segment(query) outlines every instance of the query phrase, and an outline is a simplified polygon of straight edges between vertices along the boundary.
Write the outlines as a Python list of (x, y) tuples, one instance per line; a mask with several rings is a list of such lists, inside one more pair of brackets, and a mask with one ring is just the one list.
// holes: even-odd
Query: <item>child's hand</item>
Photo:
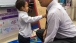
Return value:
[(48, 17), (47, 16), (46, 14), (41, 16), (44, 18)]

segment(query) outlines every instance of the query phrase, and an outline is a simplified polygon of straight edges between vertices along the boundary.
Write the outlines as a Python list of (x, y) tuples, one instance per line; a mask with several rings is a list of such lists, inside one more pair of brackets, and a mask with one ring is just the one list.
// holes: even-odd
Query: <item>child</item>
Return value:
[(18, 39), (19, 43), (30, 43), (30, 38), (32, 34), (31, 25), (31, 23), (35, 22), (45, 17), (45, 15), (41, 16), (37, 16), (33, 17), (28, 16), (28, 12), (27, 14), (28, 10), (28, 3), (24, 0), (17, 0), (15, 4), (16, 7), (19, 11), (19, 15), (18, 16), (20, 28), (18, 36)]

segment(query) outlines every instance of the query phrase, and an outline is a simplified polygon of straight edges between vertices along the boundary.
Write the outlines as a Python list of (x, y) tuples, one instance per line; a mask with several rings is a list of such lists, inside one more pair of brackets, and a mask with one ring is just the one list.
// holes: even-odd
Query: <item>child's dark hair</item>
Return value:
[(21, 7), (24, 7), (25, 5), (26, 0), (17, 0), (15, 4), (15, 7), (19, 10), (21, 10)]

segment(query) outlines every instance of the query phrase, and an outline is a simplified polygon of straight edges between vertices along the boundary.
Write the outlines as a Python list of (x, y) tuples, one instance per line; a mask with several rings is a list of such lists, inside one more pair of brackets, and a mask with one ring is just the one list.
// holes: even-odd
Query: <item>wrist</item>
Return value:
[(44, 18), (44, 16), (41, 17)]

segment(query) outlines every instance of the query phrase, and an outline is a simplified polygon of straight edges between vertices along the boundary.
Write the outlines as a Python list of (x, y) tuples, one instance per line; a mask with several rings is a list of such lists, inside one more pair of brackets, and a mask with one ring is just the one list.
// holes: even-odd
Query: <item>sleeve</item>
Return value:
[(40, 16), (31, 17), (27, 15), (23, 15), (22, 14), (21, 19), (27, 23), (32, 23), (37, 21), (41, 19), (42, 17), (42, 15)]
[(46, 36), (45, 41), (44, 43), (50, 42), (54, 40), (54, 36), (55, 37), (59, 27), (59, 19), (58, 15), (53, 13), (54, 14), (50, 14), (48, 17), (47, 22), (48, 23), (47, 26), (47, 32)]

